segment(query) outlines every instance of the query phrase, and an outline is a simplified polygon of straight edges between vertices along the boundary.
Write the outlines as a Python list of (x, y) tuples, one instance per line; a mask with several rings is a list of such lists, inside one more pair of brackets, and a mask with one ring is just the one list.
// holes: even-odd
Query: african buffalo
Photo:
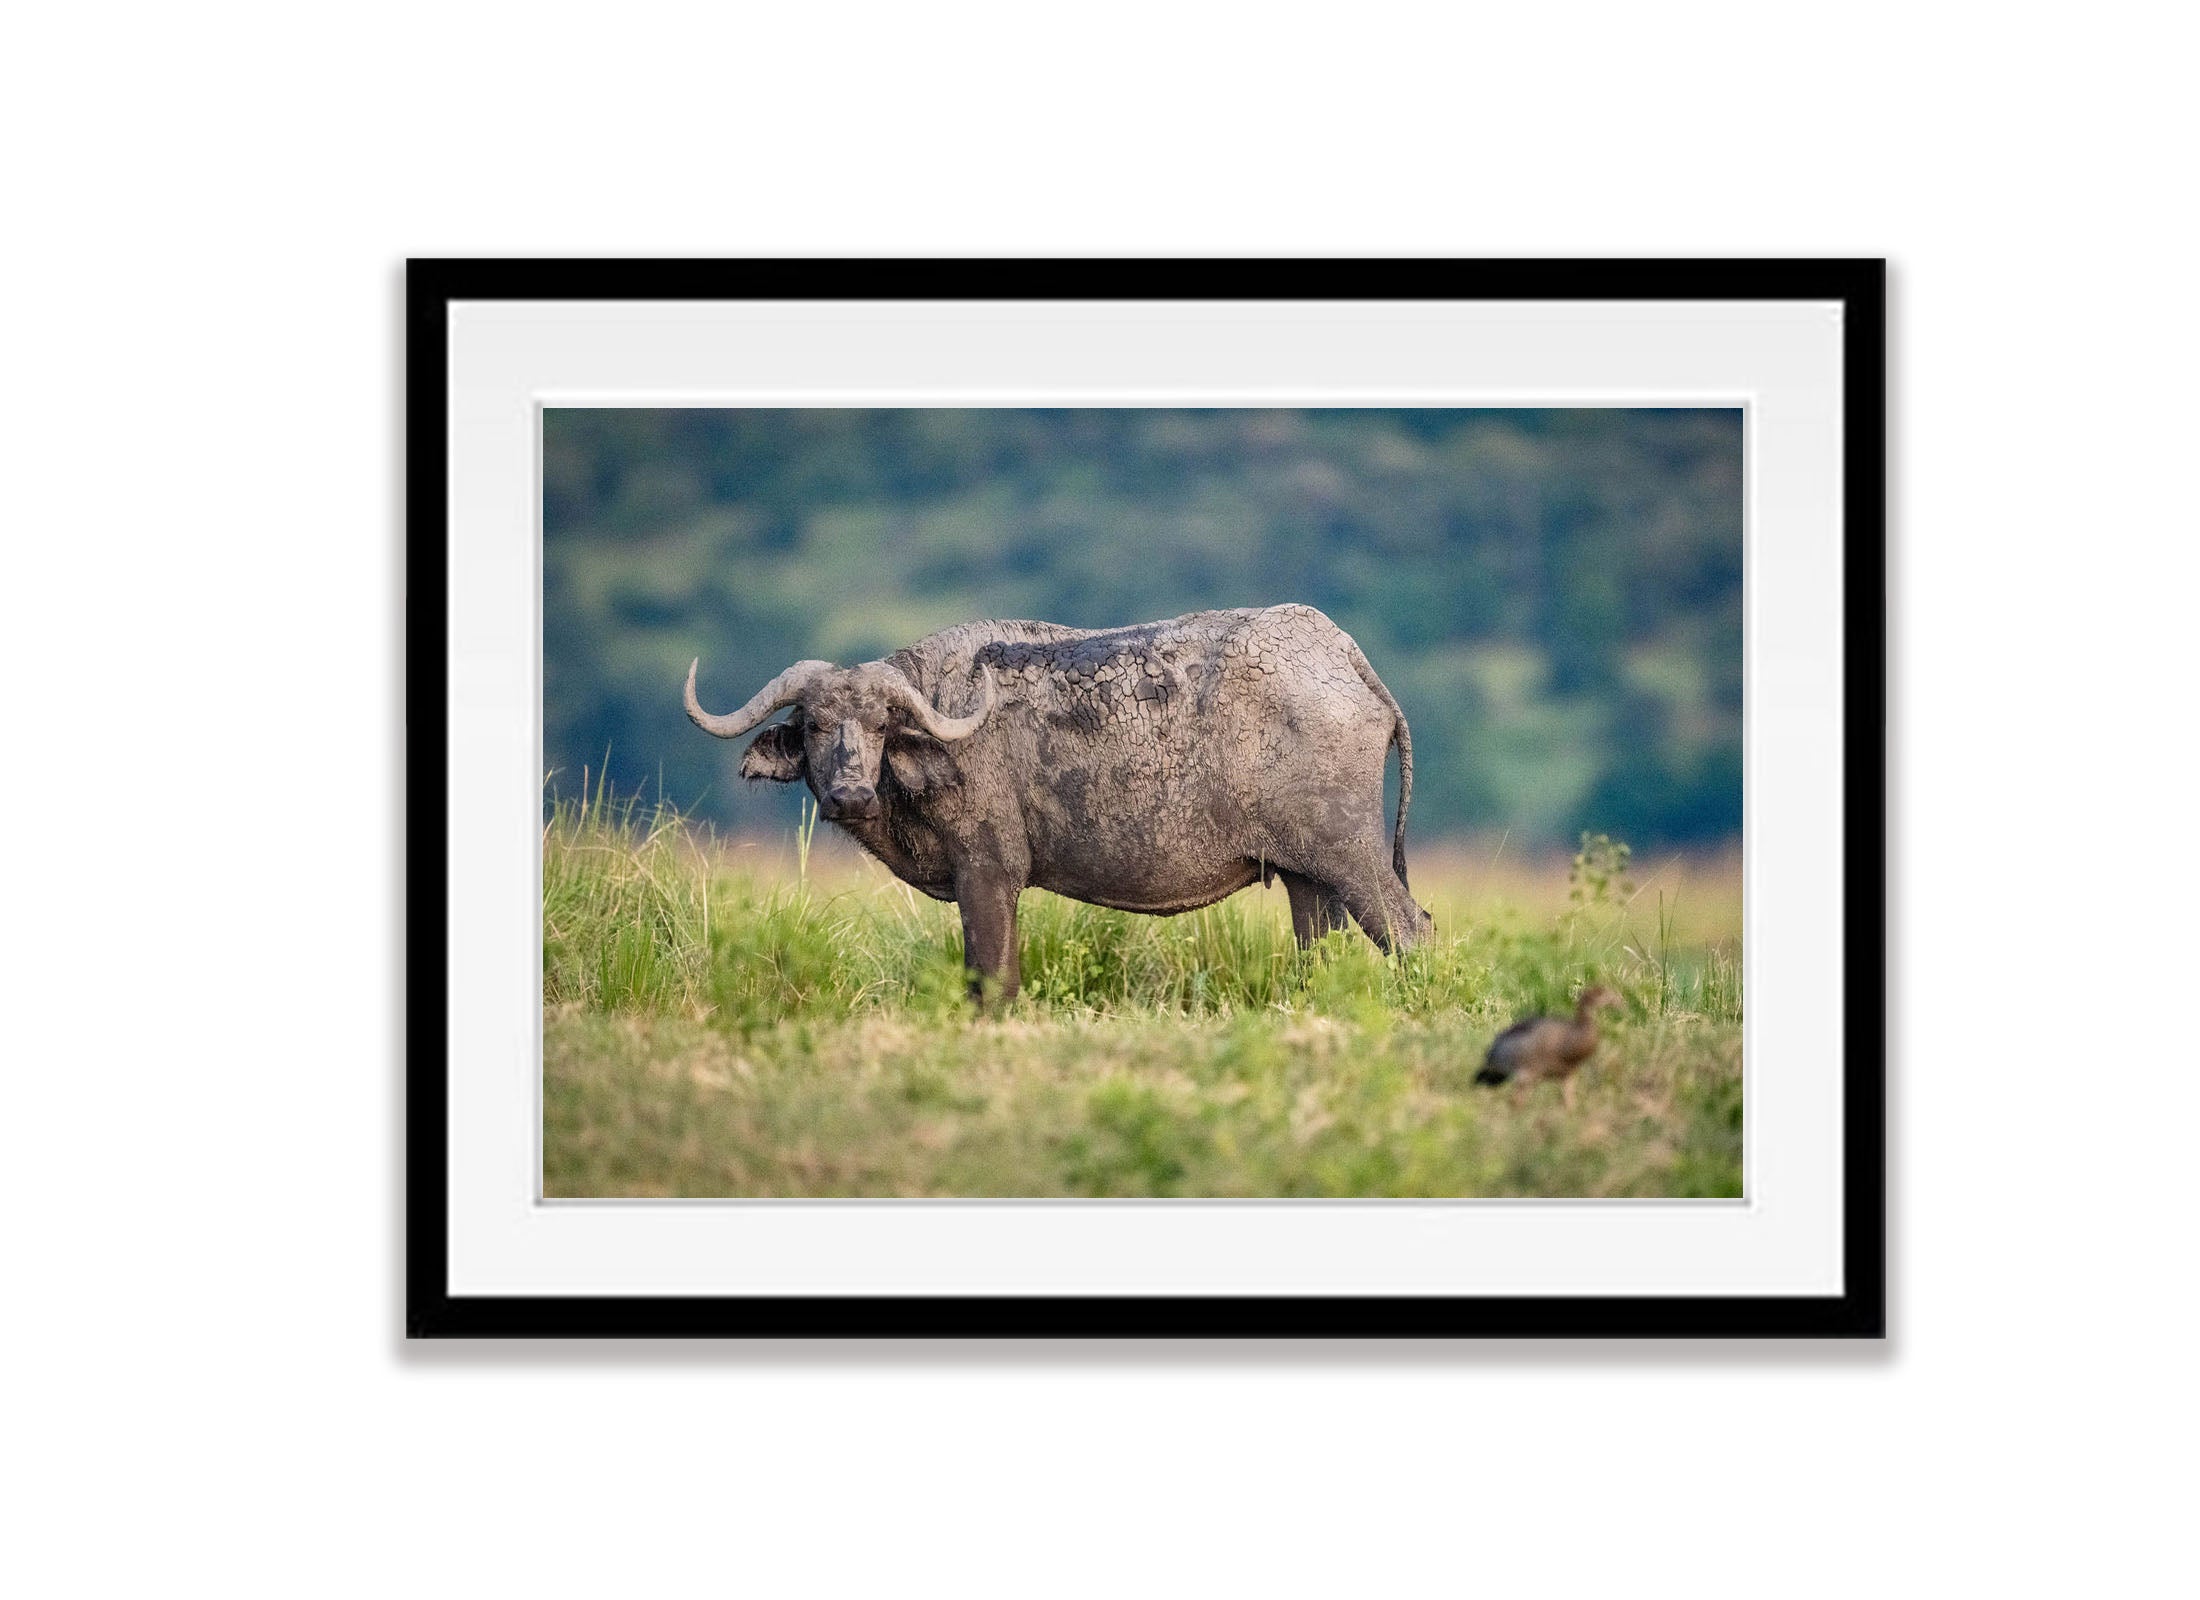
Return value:
[[(1385, 950), (1417, 941), (1432, 924), (1407, 890), (1403, 832), (1412, 785), (1411, 741), (1404, 715), (1353, 639), (1313, 607), (1289, 606), (1194, 613), (1167, 621), (1096, 631), (1025, 621), (967, 623), (939, 631), (884, 659), (842, 669), (822, 661), (795, 662), (734, 713), (714, 717), (699, 705), (693, 664), (684, 696), (688, 716), (709, 734), (737, 739), (789, 705), (795, 715), (756, 736), (740, 765), (747, 778), (807, 782), (822, 812), (907, 884), (960, 907), (967, 964), (1004, 999), (1019, 988), (1016, 910), (1020, 890), (1033, 886), (1110, 908), (1168, 916), (1207, 905), (1257, 881), (1283, 880), (1301, 945), (1352, 919)], [(1399, 750), (1401, 789), (1388, 862), (1383, 847), (1383, 766), (1391, 744)]]

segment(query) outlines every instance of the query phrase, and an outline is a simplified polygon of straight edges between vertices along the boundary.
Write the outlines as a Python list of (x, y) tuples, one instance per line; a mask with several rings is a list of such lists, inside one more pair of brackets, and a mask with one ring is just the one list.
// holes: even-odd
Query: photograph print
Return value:
[(1743, 410), (1737, 407), (545, 407), (542, 411), (542, 1193), (546, 1199), (1725, 1199), (1743, 1196)]

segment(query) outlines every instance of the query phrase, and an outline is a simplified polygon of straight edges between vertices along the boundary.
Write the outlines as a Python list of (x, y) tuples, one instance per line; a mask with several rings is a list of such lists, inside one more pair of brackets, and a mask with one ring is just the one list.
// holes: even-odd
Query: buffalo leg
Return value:
[(1277, 874), (1283, 881), (1289, 900), (1294, 936), (1299, 947), (1304, 949), (1328, 933), (1349, 926), (1348, 914), (1343, 903), (1325, 886), (1315, 880), (1294, 872), (1278, 869)]
[(979, 876), (958, 883), (956, 897), (963, 925), (965, 964), (970, 971), (970, 996), (982, 1005), (990, 999), (1002, 1005), (1015, 997), (1020, 987), (1020, 962), (1017, 923), (1018, 886), (1002, 877)]
[(1427, 918), (1386, 861), (1372, 859), (1363, 864), (1342, 863), (1331, 886), (1364, 933), (1386, 953), (1417, 944), (1426, 932)]

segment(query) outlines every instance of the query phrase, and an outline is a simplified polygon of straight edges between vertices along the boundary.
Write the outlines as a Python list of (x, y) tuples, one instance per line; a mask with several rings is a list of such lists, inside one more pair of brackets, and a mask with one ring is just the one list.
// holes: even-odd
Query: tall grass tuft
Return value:
[(591, 794), (585, 776), (580, 797), (554, 799), (543, 833), (543, 945), (545, 1002), (575, 1002), (593, 1009), (674, 1014), (690, 1011), (709, 975), (711, 873), (680, 816), (665, 806), (645, 813), (636, 797), (615, 798), (601, 785)]

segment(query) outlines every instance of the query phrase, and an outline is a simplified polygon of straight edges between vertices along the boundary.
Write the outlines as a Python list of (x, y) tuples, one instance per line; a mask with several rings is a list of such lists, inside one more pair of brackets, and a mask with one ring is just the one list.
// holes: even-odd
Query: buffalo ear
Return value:
[(796, 781), (803, 775), (804, 747), (799, 728), (793, 724), (779, 724), (767, 728), (748, 745), (742, 759), (740, 771), (743, 778), (786, 783)]
[(939, 744), (928, 739), (897, 738), (889, 742), (886, 751), (886, 763), (895, 781), (905, 790), (913, 794), (955, 787), (961, 782), (961, 772), (953, 756)]

